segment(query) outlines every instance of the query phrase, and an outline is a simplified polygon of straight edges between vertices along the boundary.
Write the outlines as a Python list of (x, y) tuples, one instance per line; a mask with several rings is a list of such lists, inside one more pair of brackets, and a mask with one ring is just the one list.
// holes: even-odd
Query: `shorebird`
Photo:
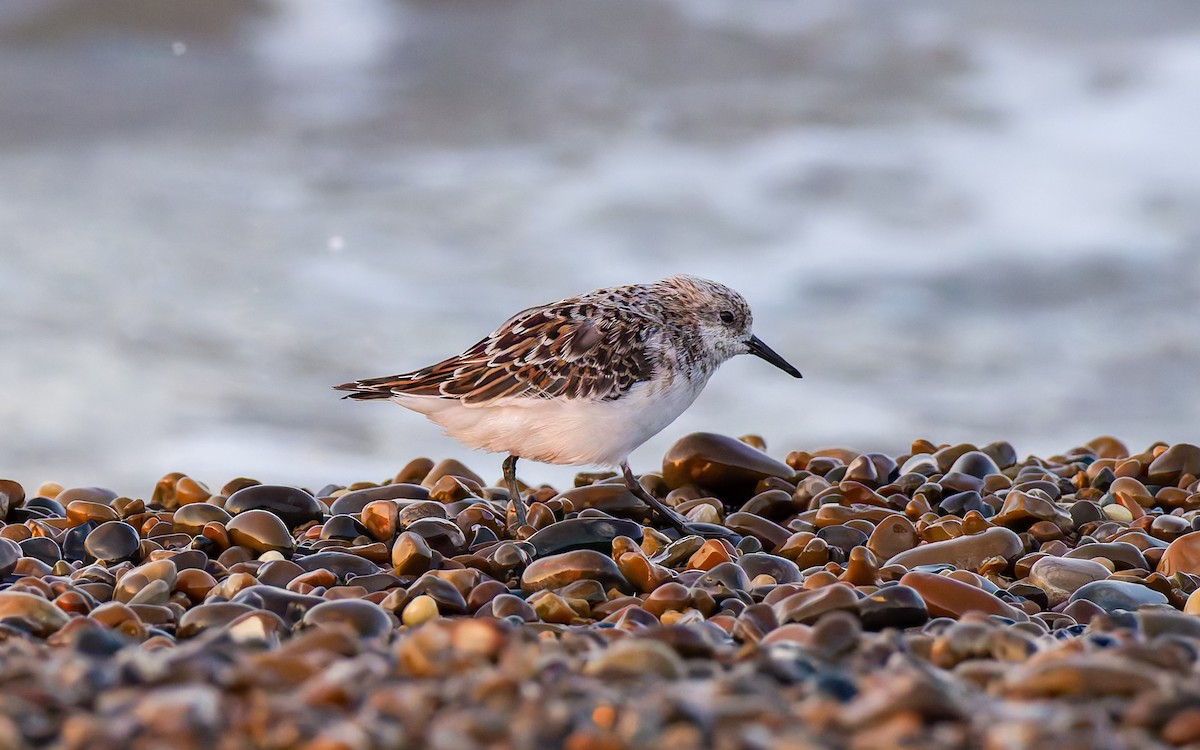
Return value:
[(751, 309), (741, 295), (725, 285), (686, 275), (677, 275), (656, 282), (604, 288), (518, 312), (465, 352), (406, 374), (363, 379), (335, 386), (354, 400), (390, 400), (426, 416), (449, 435), (471, 448), (507, 454), (502, 471), (518, 528), (527, 523), (514, 469), (520, 458), (556, 464), (618, 467), (629, 490), (680, 533), (694, 533), (694, 526), (643, 488), (628, 464), (629, 453), (672, 422), (691, 405), (721, 363), (739, 354), (754, 354), (798, 379), (802, 374), (753, 334)]

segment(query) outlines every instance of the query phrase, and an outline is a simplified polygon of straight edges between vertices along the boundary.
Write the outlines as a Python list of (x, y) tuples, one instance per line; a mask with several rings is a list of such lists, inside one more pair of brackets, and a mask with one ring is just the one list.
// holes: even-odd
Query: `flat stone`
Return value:
[(1015, 533), (1005, 528), (995, 527), (974, 535), (957, 537), (939, 542), (926, 543), (888, 558), (886, 565), (901, 565), (910, 569), (920, 565), (949, 564), (961, 569), (977, 571), (987, 559), (1001, 557), (1011, 560), (1022, 554), (1024, 550), (1021, 540)]
[(226, 499), (223, 509), (235, 516), (250, 510), (268, 511), (281, 519), (289, 530), (305, 523), (322, 520), (323, 509), (316, 498), (300, 488), (282, 485), (254, 485), (237, 491)]
[(1119, 610), (1136, 611), (1140, 606), (1149, 605), (1167, 604), (1168, 600), (1165, 595), (1149, 587), (1127, 581), (1109, 580), (1091, 582), (1081, 587), (1072, 594), (1068, 601), (1073, 602), (1081, 600), (1090, 601), (1110, 613)]
[(1200, 446), (1186, 443), (1177, 443), (1169, 447), (1150, 463), (1146, 473), (1148, 481), (1152, 484), (1170, 486), (1175, 486), (1183, 475), (1200, 476)]
[(14, 591), (0, 591), (0, 621), (11, 620), (17, 621), (32, 634), (42, 637), (48, 636), (67, 624), (70, 619), (68, 615), (48, 600), (34, 594)]
[(1050, 606), (1054, 606), (1068, 599), (1073, 593), (1086, 584), (1108, 578), (1110, 571), (1103, 565), (1090, 560), (1047, 556), (1036, 561), (1030, 569), (1028, 579), (1030, 583), (1045, 592)]
[(521, 576), (521, 588), (527, 592), (558, 588), (579, 580), (596, 580), (606, 587), (615, 587), (625, 591), (631, 590), (629, 583), (623, 577), (616, 563), (609, 557), (593, 550), (582, 549), (541, 558), (530, 563)]
[(970, 611), (977, 611), (992, 615), (1015, 618), (1015, 613), (1009, 605), (980, 588), (946, 576), (917, 571), (912, 571), (900, 578), (900, 585), (910, 587), (917, 592), (925, 603), (931, 616), (944, 616), (958, 618)]
[(788, 480), (796, 473), (785, 464), (738, 440), (718, 434), (698, 432), (686, 436), (678, 441), (668, 450), (663, 460), (663, 478), (668, 487), (674, 489), (687, 484), (693, 484), (715, 492), (720, 497), (729, 497), (732, 502), (743, 502), (753, 495), (756, 484), (772, 476)]
[(1200, 575), (1200, 531), (1193, 531), (1177, 538), (1169, 544), (1158, 563), (1157, 571), (1168, 577), (1176, 573)]

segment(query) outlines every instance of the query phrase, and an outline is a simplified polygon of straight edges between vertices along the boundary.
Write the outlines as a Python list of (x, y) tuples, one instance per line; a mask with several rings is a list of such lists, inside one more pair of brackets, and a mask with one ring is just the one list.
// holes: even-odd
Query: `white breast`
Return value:
[(706, 376), (690, 380), (680, 377), (666, 383), (650, 381), (637, 384), (620, 398), (606, 401), (522, 398), (506, 399), (485, 405), (467, 406), (456, 400), (424, 397), (396, 396), (392, 400), (427, 417), (444, 428), (446, 434), (471, 447), (554, 464), (614, 466), (626, 459), (633, 450), (667, 426), (692, 404), (707, 382)]

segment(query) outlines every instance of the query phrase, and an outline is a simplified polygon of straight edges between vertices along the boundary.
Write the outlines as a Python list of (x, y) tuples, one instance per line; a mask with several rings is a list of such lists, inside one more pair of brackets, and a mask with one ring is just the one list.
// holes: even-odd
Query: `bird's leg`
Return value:
[(503, 473), (510, 495), (510, 505), (515, 512), (517, 528), (526, 525), (527, 521), (525, 505), (518, 488), (515, 470), (516, 463), (519, 457), (515, 455), (509, 455), (503, 462)]
[(679, 513), (667, 506), (644, 489), (633, 473), (627, 461), (622, 461), (620, 465), (627, 488), (639, 499), (645, 503), (670, 526), (674, 528), (682, 534), (687, 535), (694, 533), (689, 525)]

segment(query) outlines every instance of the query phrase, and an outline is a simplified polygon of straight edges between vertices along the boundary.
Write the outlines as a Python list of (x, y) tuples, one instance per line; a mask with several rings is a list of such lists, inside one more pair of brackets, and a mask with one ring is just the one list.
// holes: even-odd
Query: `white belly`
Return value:
[(690, 406), (705, 385), (707, 377), (693, 382), (682, 379), (654, 390), (649, 382), (637, 384), (621, 398), (608, 401), (518, 398), (485, 405), (467, 406), (456, 400), (426, 397), (396, 396), (392, 400), (427, 417), (444, 428), (446, 434), (473, 448), (554, 464), (616, 466), (636, 448), (668, 425)]

